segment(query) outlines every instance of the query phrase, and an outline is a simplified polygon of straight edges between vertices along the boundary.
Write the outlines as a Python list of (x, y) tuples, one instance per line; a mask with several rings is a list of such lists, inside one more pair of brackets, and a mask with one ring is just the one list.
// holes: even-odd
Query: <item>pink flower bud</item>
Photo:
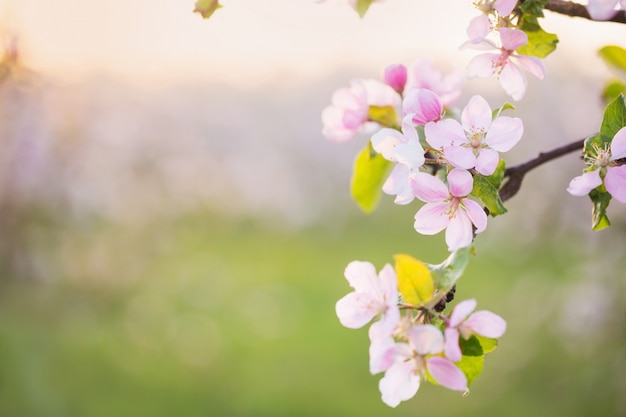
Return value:
[(384, 82), (395, 90), (401, 93), (404, 89), (405, 85), (407, 81), (407, 69), (404, 65), (400, 64), (393, 64), (384, 69)]

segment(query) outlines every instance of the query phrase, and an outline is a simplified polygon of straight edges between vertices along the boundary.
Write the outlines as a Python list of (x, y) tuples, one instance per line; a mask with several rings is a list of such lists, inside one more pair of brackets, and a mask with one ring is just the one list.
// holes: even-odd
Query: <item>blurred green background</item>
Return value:
[[(68, 81), (31, 68), (39, 56), (22, 50), (9, 30), (0, 76), (0, 417), (209, 416), (591, 416), (626, 416), (626, 257), (626, 213), (616, 202), (608, 209), (614, 226), (596, 234), (589, 230), (590, 202), (566, 194), (566, 183), (583, 168), (576, 154), (531, 172), (518, 195), (508, 203), (509, 214), (493, 219), (476, 242), (476, 254), (458, 285), (456, 299), (477, 298), (479, 306), (505, 317), (509, 328), (466, 397), (425, 383), (415, 397), (392, 410), (381, 402), (377, 384), (382, 375), (369, 375), (367, 330), (342, 329), (334, 313), (334, 303), (350, 291), (342, 271), (351, 260), (368, 260), (380, 268), (397, 253), (407, 253), (429, 263), (439, 263), (448, 255), (442, 237), (419, 236), (411, 226), (416, 204), (400, 207), (385, 196), (377, 213), (362, 215), (347, 195), (351, 160), (367, 138), (343, 145), (330, 144), (321, 137), (319, 115), (334, 90), (356, 76), (378, 77), (378, 72), (338, 62), (332, 71), (314, 76), (264, 72), (258, 85), (233, 85), (220, 79), (174, 78), (165, 83), (141, 83), (101, 70)], [(603, 108), (598, 96), (607, 73), (589, 73), (566, 60), (546, 61), (550, 77), (541, 83), (531, 79), (527, 95), (514, 112), (526, 122), (525, 140), (505, 158), (509, 164), (522, 162), (549, 148), (583, 137), (597, 129)], [(495, 105), (507, 99), (494, 81), (469, 84), (459, 104), (480, 91)], [(349, 26), (380, 24), (385, 15), (380, 7), (367, 22), (350, 21)], [(321, 41), (337, 43), (341, 30), (332, 27)], [(391, 12), (401, 12), (407, 1), (387, 2)], [(209, 26), (186, 8), (184, 12), (199, 27)], [(402, 53), (386, 51), (413, 60), (424, 50)], [(338, 22), (354, 16), (343, 3)], [(322, 8), (311, 19), (326, 19)], [(365, 48), (378, 63), (384, 60)]]

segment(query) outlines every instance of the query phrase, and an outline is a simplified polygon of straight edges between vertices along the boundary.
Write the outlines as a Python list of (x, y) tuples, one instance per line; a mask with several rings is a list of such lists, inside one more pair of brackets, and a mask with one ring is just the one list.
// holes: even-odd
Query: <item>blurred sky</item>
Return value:
[[(193, 12), (194, 0), (54, 0), (0, 0), (0, 28), (18, 35), (23, 55), (32, 68), (69, 80), (104, 72), (147, 83), (175, 81), (181, 77), (251, 86), (266, 82), (277, 75), (301, 77), (322, 76), (339, 67), (368, 67), (378, 71), (389, 62), (410, 62), (422, 56), (465, 64), (474, 52), (458, 53), (458, 47), (465, 39), (465, 29), (470, 18), (477, 14), (468, 0), (441, 1), (391, 0), (373, 6), (362, 21), (344, 0), (331, 0), (318, 4), (312, 0), (222, 0), (223, 7), (207, 22)], [(562, 40), (558, 53), (571, 59), (569, 65), (577, 65), (576, 51), (615, 42), (615, 24), (599, 24), (578, 19), (575, 26), (570, 18), (551, 15), (545, 22), (546, 29), (558, 33)], [(594, 70), (585, 59), (586, 70)]]

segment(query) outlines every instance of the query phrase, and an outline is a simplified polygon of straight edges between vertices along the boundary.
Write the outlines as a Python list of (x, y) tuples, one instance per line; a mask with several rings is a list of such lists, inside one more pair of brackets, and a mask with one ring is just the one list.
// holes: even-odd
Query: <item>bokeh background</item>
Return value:
[[(342, 269), (353, 259), (372, 261), (379, 269), (397, 253), (407, 253), (433, 264), (447, 256), (443, 237), (421, 237), (412, 230), (412, 217), (418, 206), (397, 207), (386, 196), (375, 214), (362, 215), (348, 196), (351, 161), (367, 137), (339, 146), (321, 137), (320, 112), (335, 89), (358, 77), (379, 77), (385, 65), (432, 58), (443, 71), (464, 67), (474, 53), (458, 50), (474, 11), (468, 1), (426, 2), (391, 0), (375, 5), (362, 20), (341, 0), (315, 4), (310, 0), (222, 1), (224, 6), (207, 22), (192, 12), (194, 0), (54, 0), (5, 0), (0, 2), (0, 37), (4, 50), (0, 73), (0, 417), (209, 416), (555, 416), (626, 416), (626, 288), (625, 279), (626, 208), (614, 202), (608, 211), (614, 226), (601, 232), (590, 232), (590, 201), (566, 194), (566, 185), (584, 166), (573, 154), (530, 172), (519, 194), (507, 203), (509, 214), (493, 219), (476, 242), (476, 253), (457, 289), (458, 299), (477, 297), (480, 306), (506, 317), (509, 328), (467, 397), (426, 384), (415, 398), (391, 410), (380, 401), (376, 377), (368, 374), (367, 331), (342, 329), (334, 314), (334, 303), (349, 291)], [(596, 49), (607, 44), (626, 46), (626, 26), (547, 14), (542, 25), (562, 38), (557, 51), (546, 59), (547, 79), (530, 81), (527, 95), (512, 114), (523, 118), (527, 129), (522, 143), (504, 157), (510, 166), (597, 131), (604, 106), (599, 97), (605, 81), (614, 75), (597, 56)], [(479, 92), (495, 107), (508, 100), (495, 79), (467, 81), (460, 105)]]

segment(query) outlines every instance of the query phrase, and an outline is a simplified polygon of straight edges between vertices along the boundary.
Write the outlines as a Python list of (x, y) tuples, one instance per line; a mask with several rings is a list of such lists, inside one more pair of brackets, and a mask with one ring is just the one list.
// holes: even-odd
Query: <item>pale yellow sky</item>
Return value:
[[(424, 57), (450, 61), (454, 65), (464, 66), (473, 52), (459, 52), (457, 48), (465, 39), (465, 29), (470, 18), (476, 14), (468, 0), (438, 1), (406, 0), (389, 0), (374, 6), (362, 21), (344, 0), (330, 0), (316, 5), (313, 0), (222, 0), (223, 7), (209, 21), (192, 12), (195, 0), (0, 0), (0, 23), (4, 29), (18, 34), (22, 51), (28, 65), (37, 70), (69, 80), (103, 72), (146, 82), (170, 82), (184, 77), (210, 81), (254, 85), (279, 75), (318, 76), (346, 66), (379, 70), (389, 63), (402, 61), (406, 63)], [(551, 15), (544, 24), (562, 37), (559, 53), (575, 62), (576, 51), (626, 39), (625, 25), (601, 24)], [(581, 65), (590, 65), (586, 59)]]

